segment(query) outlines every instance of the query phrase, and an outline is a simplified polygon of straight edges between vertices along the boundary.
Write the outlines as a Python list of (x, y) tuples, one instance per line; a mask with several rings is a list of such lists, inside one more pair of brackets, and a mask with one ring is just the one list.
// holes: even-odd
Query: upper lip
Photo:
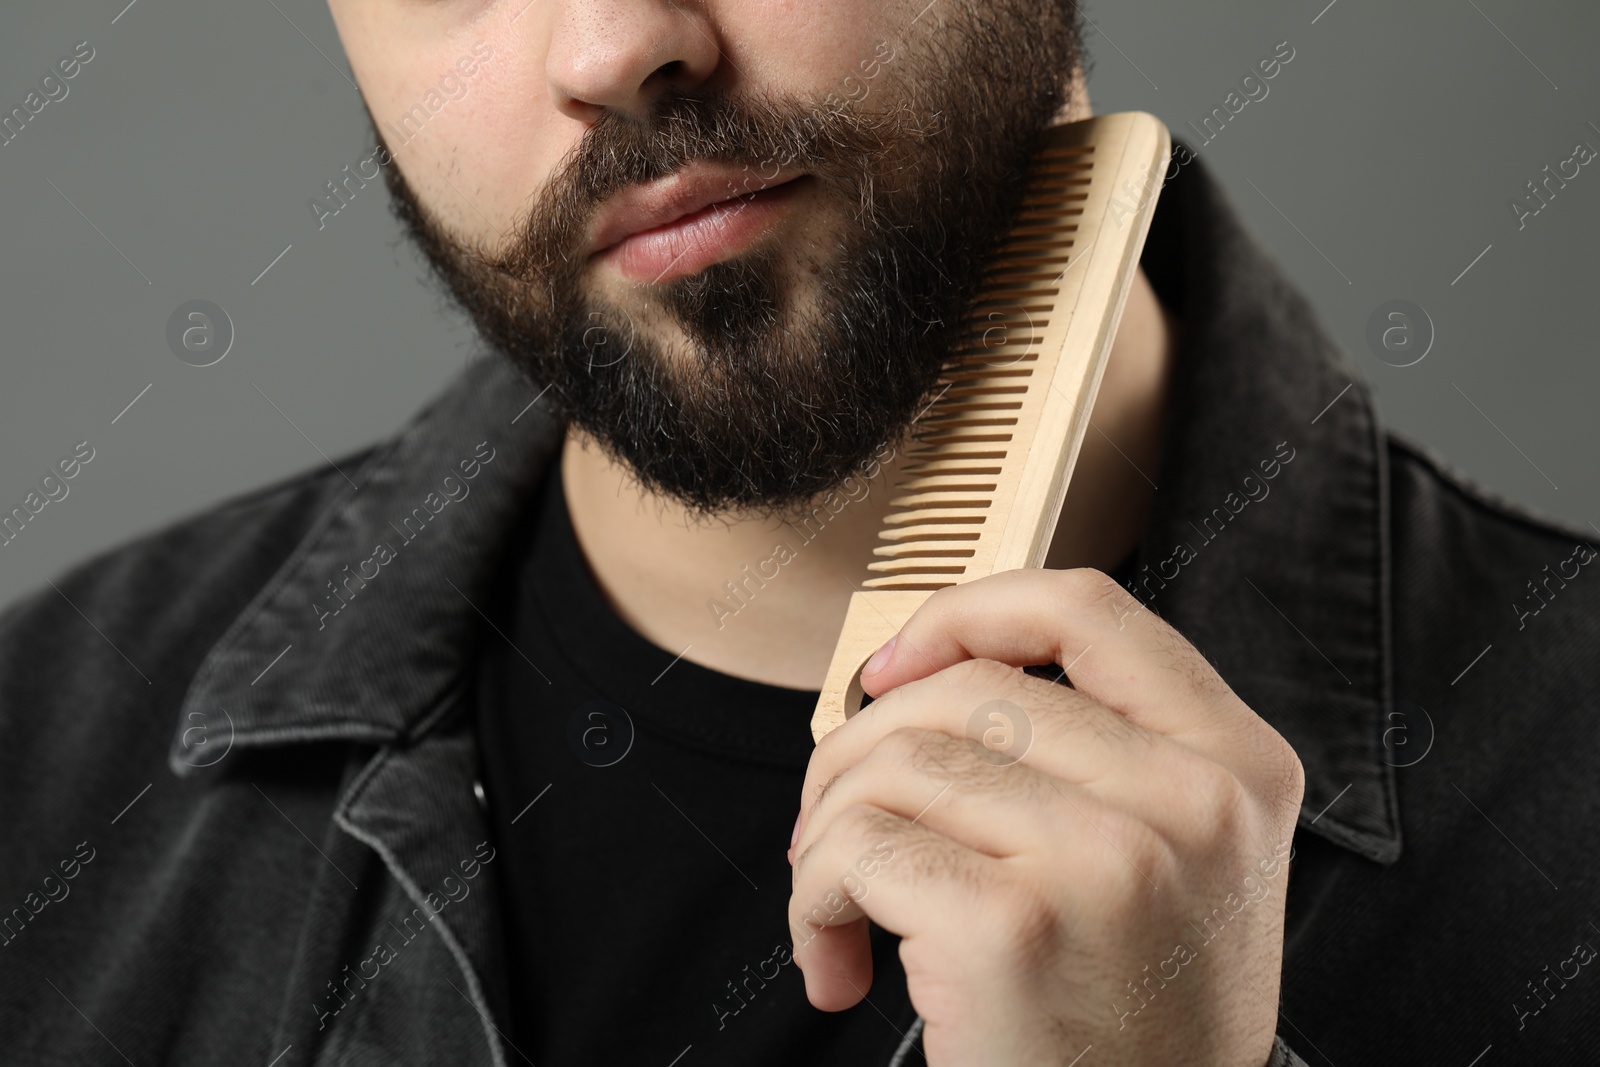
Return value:
[(695, 162), (663, 178), (626, 188), (606, 200), (592, 222), (584, 246), (585, 255), (595, 255), (637, 233), (670, 223), (712, 205), (785, 184), (800, 176), (800, 172), (779, 170), (770, 180), (753, 168)]

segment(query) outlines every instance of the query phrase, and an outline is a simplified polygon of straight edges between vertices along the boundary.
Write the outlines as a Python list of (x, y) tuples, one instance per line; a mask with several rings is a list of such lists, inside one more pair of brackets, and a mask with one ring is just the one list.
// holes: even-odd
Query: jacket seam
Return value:
[[(341, 829), (376, 852), (391, 875), (414, 903), (431, 911), (419, 887), (410, 879), (394, 854), (380, 839), (359, 829), (348, 816), (349, 810), (361, 797), (380, 771), (395, 755), (398, 747), (391, 743), (383, 746), (369, 761), (334, 807), (333, 820)], [(498, 1033), (476, 972), (452, 930), (440, 914), (434, 912), (433, 921), (438, 924), (440, 935), (467, 983), (470, 1002), (477, 1012), (494, 1067), (507, 1067), (494, 1033)], [(453, 699), (460, 695), (464, 687), (459, 681), (421, 720), (413, 740), (421, 737), (454, 709)]]
[[(340, 817), (359, 800), (377, 772), (398, 750), (395, 737), (391, 736), (385, 739), (381, 748), (357, 776), (335, 806), (334, 813), (336, 819)], [(417, 732), (399, 739), (409, 744), (422, 739), (434, 726), (454, 710), (456, 701), (466, 687), (462, 682), (457, 682), (440, 699), (433, 709), (426, 713), (419, 722)]]
[(1548, 535), (1556, 534), (1588, 540), (1594, 535), (1585, 531), (1575, 522), (1551, 515), (1537, 508), (1506, 496), (1476, 480), (1427, 445), (1389, 429), (1386, 433), (1388, 443), (1423, 466), (1443, 484), (1454, 490), (1458, 497), (1493, 516), (1512, 521), (1535, 532)]
[[(265, 607), (287, 583), (320, 538), (337, 517), (344, 513), (351, 497), (360, 490), (352, 486), (341, 490), (333, 500), (328, 502), (288, 556), (279, 564), (271, 578), (264, 584), (214, 645), (213, 649), (191, 680), (180, 707), (180, 714), (197, 692), (210, 685), (220, 669), (221, 655), (231, 651), (234, 640), (250, 626)], [(368, 459), (356, 472), (363, 476), (384, 463), (403, 438), (397, 437), (385, 447), (371, 452)]]
[(1395, 860), (1403, 849), (1403, 831), (1393, 767), (1385, 757), (1383, 742), (1393, 705), (1394, 654), (1393, 649), (1393, 576), (1390, 485), (1391, 477), (1388, 452), (1385, 446), (1387, 431), (1371, 404), (1367, 408), (1374, 449), (1374, 463), (1378, 482), (1376, 491), (1378, 512), (1375, 534), (1378, 544), (1378, 567), (1376, 596), (1379, 612), (1379, 720), (1373, 727), (1379, 733), (1370, 739), (1378, 753), (1382, 794), (1387, 821), (1392, 830)]
[[(315, 468), (301, 470), (267, 484), (235, 494), (162, 522), (142, 532), (135, 532), (125, 539), (57, 569), (55, 573), (59, 581), (65, 581), (115, 560), (127, 559), (162, 542), (192, 525), (212, 519), (225, 520), (229, 511), (267, 505), (270, 514), (279, 515), (278, 500), (330, 479), (333, 475)], [(0, 624), (8, 623), (14, 614), (27, 608), (35, 598), (43, 594), (43, 589), (32, 589), (25, 592), (0, 609)], [(346, 462), (354, 461), (367, 462), (375, 448), (369, 447), (339, 458)]]
[[(467, 984), (470, 1002), (479, 1015), (481, 1029), (494, 1067), (506, 1067), (506, 1063), (492, 1030), (498, 1031), (492, 1023), (487, 1000), (482, 991), (476, 972), (450, 927), (439, 913), (434, 913), (432, 921), (438, 925), (440, 936), (454, 959)], [(395, 856), (376, 836), (367, 834), (351, 823), (342, 804), (334, 813), (334, 822), (348, 834), (365, 844), (380, 856), (391, 875), (417, 905), (432, 911), (418, 887), (407, 875)], [(386, 761), (393, 749), (386, 746), (385, 750), (376, 755), (362, 775), (362, 782), (370, 777), (369, 771)]]

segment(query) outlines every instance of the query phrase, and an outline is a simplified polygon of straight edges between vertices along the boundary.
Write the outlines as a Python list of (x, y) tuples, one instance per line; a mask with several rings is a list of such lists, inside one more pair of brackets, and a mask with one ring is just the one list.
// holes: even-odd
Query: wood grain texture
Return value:
[(1018, 220), (985, 273), (985, 280), (894, 481), (876, 556), (851, 602), (810, 726), (817, 742), (861, 707), (860, 669), (935, 590), (1002, 571), (1043, 565), (1170, 158), (1170, 137), (1163, 123), (1148, 113), (1126, 111), (1053, 127), (1046, 132), (1034, 160)]

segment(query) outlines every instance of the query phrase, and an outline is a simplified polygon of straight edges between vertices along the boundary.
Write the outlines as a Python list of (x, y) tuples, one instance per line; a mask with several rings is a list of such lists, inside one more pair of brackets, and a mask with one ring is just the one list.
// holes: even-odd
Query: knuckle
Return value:
[(1304, 766), (1296, 750), (1285, 738), (1263, 720), (1257, 719), (1240, 746), (1250, 756), (1245, 764), (1247, 777), (1258, 793), (1271, 804), (1297, 811), (1303, 798), (1306, 778)]
[(1156, 742), (1154, 735), (1130, 722), (1124, 715), (1100, 705), (1072, 689), (1030, 678), (1029, 682), (1043, 688), (1032, 690), (1040, 694), (1032, 706), (1040, 711), (1034, 718), (1038, 735), (1054, 743), (1064, 743), (1086, 731), (1102, 744), (1112, 747), (1138, 742), (1145, 752)]
[(1303, 763), (1292, 746), (1285, 742), (1284, 751), (1285, 776), (1296, 796), (1303, 797), (1306, 780), (1306, 775)]
[(820, 808), (826, 798), (843, 776), (843, 772), (837, 772), (824, 781), (817, 789), (811, 807), (813, 813)]
[(1059, 573), (1065, 605), (1070, 609), (1102, 620), (1118, 631), (1126, 630), (1130, 621), (1150, 615), (1144, 604), (1107, 574), (1094, 568), (1077, 568)]
[(844, 809), (834, 823), (843, 838), (851, 842), (856, 842), (898, 836), (900, 820), (881, 809), (867, 803), (852, 803)]
[(1026, 971), (1030, 960), (1042, 961), (1052, 958), (1055, 945), (1060, 935), (1060, 917), (1043, 894), (1027, 883), (1004, 883), (989, 890), (991, 907), (987, 909), (981, 927), (983, 941), (1008, 961), (1021, 962)]
[(827, 733), (816, 743), (811, 760), (812, 766), (826, 766), (835, 762), (834, 753), (846, 743), (843, 735), (847, 732), (842, 729), (833, 729)]
[(1205, 655), (1179, 631), (1165, 620), (1153, 616), (1150, 631), (1153, 646), (1151, 650), (1168, 668), (1181, 676), (1188, 689), (1207, 704), (1238, 700), (1224, 679)]
[(875, 747), (869, 758), (876, 760), (885, 760), (898, 767), (907, 767), (919, 771), (937, 761), (943, 735), (935, 731), (913, 726), (900, 726), (886, 734)]
[(1273, 778), (1284, 808), (1288, 810), (1297, 812), (1303, 800), (1306, 781), (1304, 766), (1296, 751), (1287, 741), (1280, 738), (1275, 748), (1276, 756), (1276, 769)]
[(1097, 817), (1099, 834), (1091, 834), (1102, 846), (1093, 852), (1094, 861), (1090, 867), (1088, 885), (1093, 905), (1091, 915), (1096, 918), (1108, 916), (1119, 920), (1136, 921), (1160, 885), (1169, 884), (1174, 868), (1171, 848), (1159, 832), (1139, 818), (1115, 810)]
[(1177, 877), (1176, 865), (1171, 861), (1171, 850), (1155, 831), (1147, 828), (1134, 835), (1125, 851), (1127, 855), (1117, 857), (1108, 877), (1108, 899), (1106, 915), (1113, 925), (1123, 928), (1136, 928), (1147, 919), (1156, 903), (1160, 886), (1174, 884)]
[(1091, 567), (1078, 567), (1055, 572), (1063, 595), (1073, 601), (1085, 604), (1095, 604), (1111, 600), (1120, 595), (1126, 595), (1119, 585), (1104, 572)]
[(1249, 797), (1243, 783), (1227, 768), (1210, 760), (1198, 759), (1192, 763), (1185, 789), (1191, 820), (1199, 840), (1208, 846), (1233, 837), (1244, 829), (1250, 814)]
[[(811, 865), (819, 861), (826, 861), (823, 867), (815, 870), (815, 874), (826, 875), (841, 855), (852, 857), (860, 850), (862, 842), (881, 840), (897, 829), (897, 820), (882, 810), (864, 802), (851, 802), (843, 807), (820, 831), (812, 842), (796, 856), (794, 868), (797, 877), (802, 868), (811, 869)], [(839, 861), (847, 866), (849, 861)]]
[(946, 669), (946, 675), (949, 680), (964, 687), (969, 687), (991, 692), (995, 691), (1010, 692), (1019, 685), (1017, 675), (1021, 672), (997, 660), (980, 658), (965, 660)]

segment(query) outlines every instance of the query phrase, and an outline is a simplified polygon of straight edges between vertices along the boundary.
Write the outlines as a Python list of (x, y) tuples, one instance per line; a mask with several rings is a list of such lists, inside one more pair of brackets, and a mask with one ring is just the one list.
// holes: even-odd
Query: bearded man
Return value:
[[(1377, 423), (1370, 396), (1302, 297), (1242, 228), (1207, 167), (1177, 144), (1044, 569), (1006, 572), (937, 591), (862, 672), (870, 706), (814, 746), (808, 719), (907, 449), (992, 254), (1017, 216), (1028, 159), (1048, 125), (1087, 117), (1081, 16), (1072, 0), (512, 0), (329, 0), (372, 124), (395, 213), (491, 351), (388, 442), (211, 509), (80, 566), (0, 619), (0, 923), (5, 1063), (452, 1064), (1269, 1065), (1576, 1061), (1600, 1022), (1600, 983), (1582, 978), (1595, 929), (1594, 668), (1600, 613), (1587, 535), (1494, 498)], [(1022, 711), (1032, 741), (1017, 762), (997, 763), (972, 725), (997, 700)], [(1552, 594), (1513, 615), (1526, 581)]]

